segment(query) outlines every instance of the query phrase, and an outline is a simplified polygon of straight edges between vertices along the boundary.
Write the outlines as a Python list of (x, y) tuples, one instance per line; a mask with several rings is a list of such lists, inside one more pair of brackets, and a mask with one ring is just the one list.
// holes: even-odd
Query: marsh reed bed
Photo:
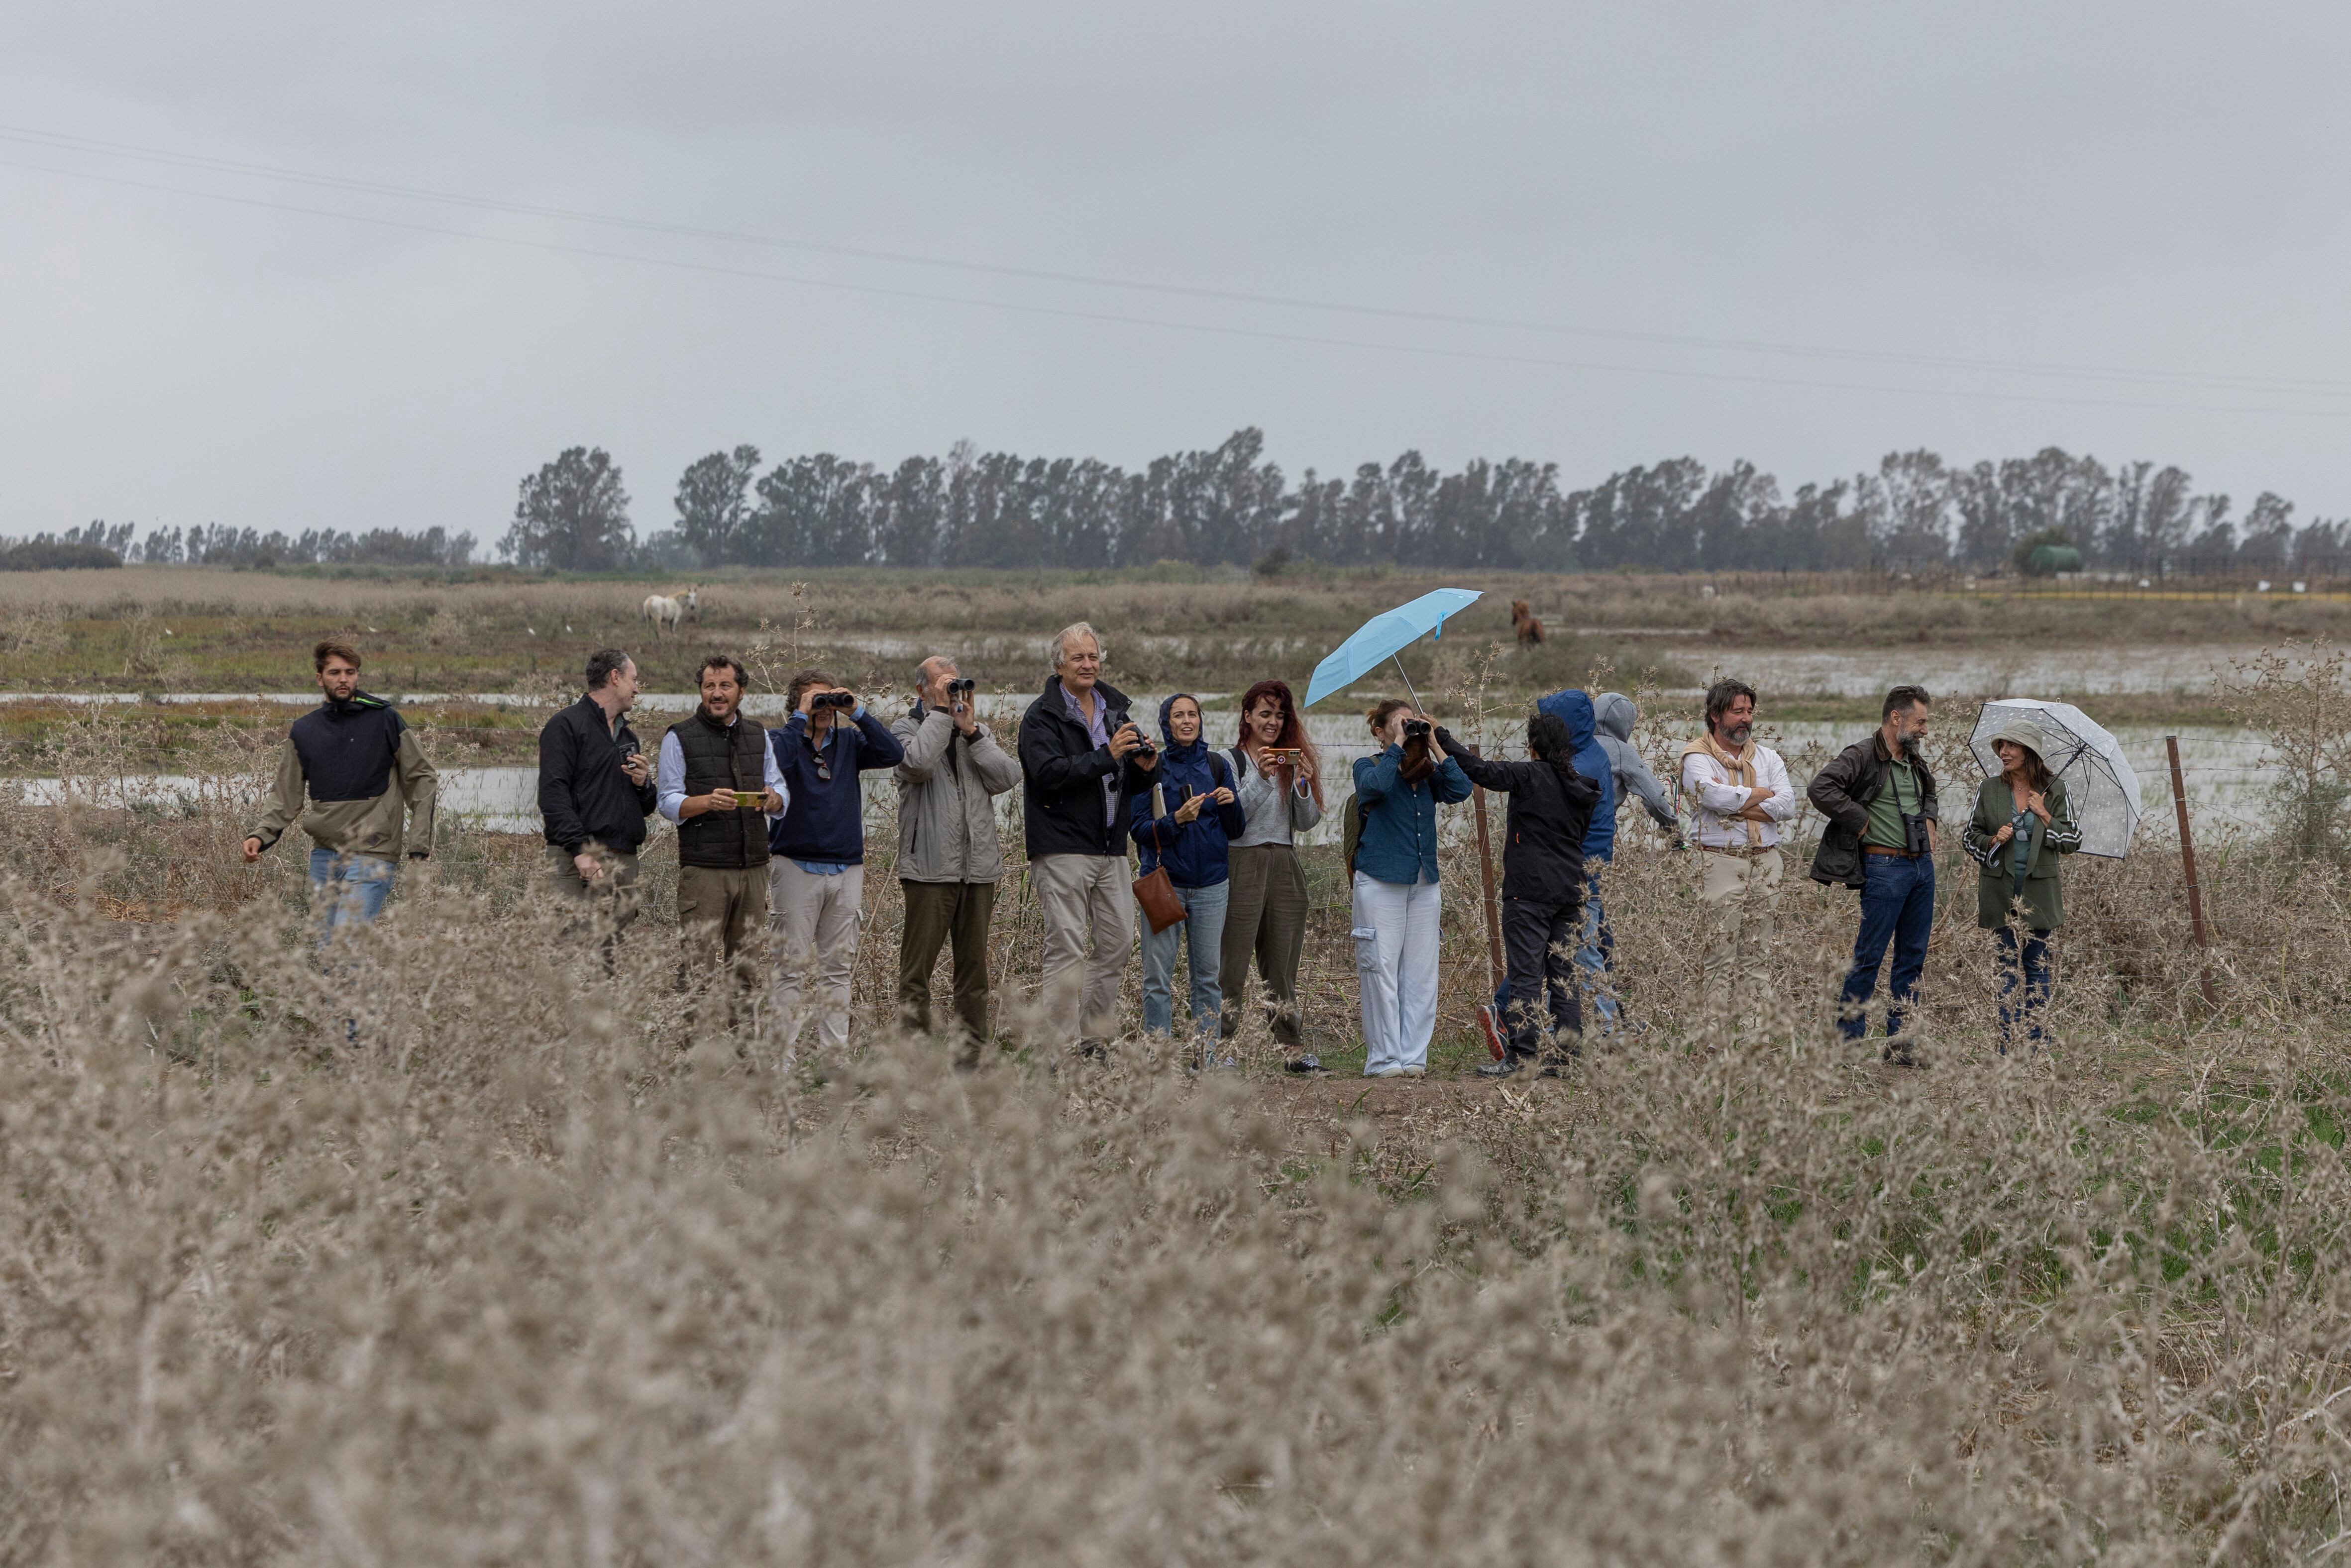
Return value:
[[(1828, 1011), (1852, 902), (1790, 877), (1767, 1039), (1733, 1045), (1702, 1020), (1698, 914), (1681, 856), (1628, 846), (1609, 883), (1631, 1007), (1648, 1032), (1593, 1048), (1564, 1082), (1288, 1082), (1253, 1027), (1240, 1074), (1186, 1075), (1168, 1051), (1130, 1041), (1100, 1071), (1013, 1051), (968, 1075), (886, 1026), (895, 886), (875, 875), (851, 1052), (837, 1061), (687, 1026), (655, 867), (653, 905), (610, 977), (535, 894), (536, 843), (453, 828), (378, 927), (324, 970), (304, 943), (295, 858), (235, 865), (239, 780), (267, 766), (273, 732), (210, 731), (209, 790), (162, 812), (0, 803), (0, 1563), (1708, 1563), (2334, 1562), (2346, 1547), (2351, 1376), (2345, 950), (2351, 879), (2325, 835), (2203, 845), (2220, 1010), (2205, 1009), (2161, 823), (2132, 862), (2073, 867), (2050, 1056), (1992, 1053), (1991, 957), (1953, 866), (1928, 979), (1928, 1068), (1907, 1074), (1835, 1044)], [(1448, 847), (1445, 1032), (1459, 1050), (1489, 977), (1467, 843)], [(1334, 1049), (1353, 1035), (1335, 869), (1320, 863), (1309, 1026)], [(1002, 1021), (1017, 1041), (1038, 930), (1015, 879), (998, 931)], [(117, 737), (91, 716), (56, 771), (98, 777)]]

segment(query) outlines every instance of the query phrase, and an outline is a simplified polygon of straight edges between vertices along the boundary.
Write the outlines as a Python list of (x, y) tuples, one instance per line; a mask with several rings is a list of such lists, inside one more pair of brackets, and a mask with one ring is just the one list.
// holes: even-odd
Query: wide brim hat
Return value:
[(2037, 758), (2042, 757), (2047, 743), (2045, 737), (2036, 726), (2022, 720), (2011, 720), (2003, 726), (1990, 740), (1993, 747), (2003, 741), (2013, 743), (2028, 749)]

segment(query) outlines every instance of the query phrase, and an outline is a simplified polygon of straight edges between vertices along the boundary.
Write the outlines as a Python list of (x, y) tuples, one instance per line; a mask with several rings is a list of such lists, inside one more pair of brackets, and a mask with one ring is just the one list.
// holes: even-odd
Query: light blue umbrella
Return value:
[[(1481, 591), (1448, 588), (1437, 590), (1371, 619), (1331, 653), (1315, 667), (1304, 705), (1310, 706), (1332, 693), (1343, 689), (1424, 635), (1441, 635), (1442, 622), (1481, 598)], [(1416, 709), (1421, 706), (1406, 675), (1405, 684)], [(1396, 667), (1403, 674), (1400, 658)]]

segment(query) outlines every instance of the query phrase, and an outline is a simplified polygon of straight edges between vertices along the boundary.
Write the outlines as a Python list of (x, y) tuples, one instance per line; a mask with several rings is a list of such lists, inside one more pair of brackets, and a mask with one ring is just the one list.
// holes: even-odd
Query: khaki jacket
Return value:
[(410, 850), (411, 859), (426, 859), (433, 844), (438, 776), (417, 745), (413, 731), (402, 728), (389, 788), (372, 799), (306, 803), (306, 782), (302, 762), (291, 737), (284, 743), (276, 777), (264, 800), (265, 812), (252, 832), (266, 851), (297, 821), (319, 848), (397, 860), (403, 845), (403, 820), (413, 814), (416, 847)]
[(970, 742), (961, 742), (951, 714), (919, 705), (893, 723), (892, 733), (905, 751), (893, 776), (899, 791), (897, 873), (900, 879), (922, 883), (996, 883), (1005, 867), (993, 800), (1021, 781), (1020, 762), (999, 745), (987, 723), (979, 723)]

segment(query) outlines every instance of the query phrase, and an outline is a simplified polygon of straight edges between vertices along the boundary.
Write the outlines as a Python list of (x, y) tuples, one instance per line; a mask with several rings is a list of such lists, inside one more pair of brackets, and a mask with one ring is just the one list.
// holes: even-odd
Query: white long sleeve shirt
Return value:
[[(679, 822), (682, 804), (686, 797), (682, 746), (674, 733), (665, 732), (657, 751), (655, 779), (659, 813), (674, 823)], [(762, 744), (763, 773), (766, 788), (776, 792), (782, 804), (777, 811), (763, 813), (772, 820), (779, 820), (789, 802), (789, 790), (779, 770), (773, 745)]]
[(1701, 750), (1684, 757), (1679, 785), (1694, 804), (1692, 825), (1696, 841), (1702, 847), (1723, 849), (1776, 847), (1781, 841), (1780, 825), (1793, 819), (1799, 808), (1783, 760), (1775, 750), (1758, 745), (1754, 759), (1756, 786), (1771, 791), (1761, 805), (1768, 821), (1754, 823), (1737, 815), (1746, 805), (1750, 789), (1736, 783), (1734, 772)]

